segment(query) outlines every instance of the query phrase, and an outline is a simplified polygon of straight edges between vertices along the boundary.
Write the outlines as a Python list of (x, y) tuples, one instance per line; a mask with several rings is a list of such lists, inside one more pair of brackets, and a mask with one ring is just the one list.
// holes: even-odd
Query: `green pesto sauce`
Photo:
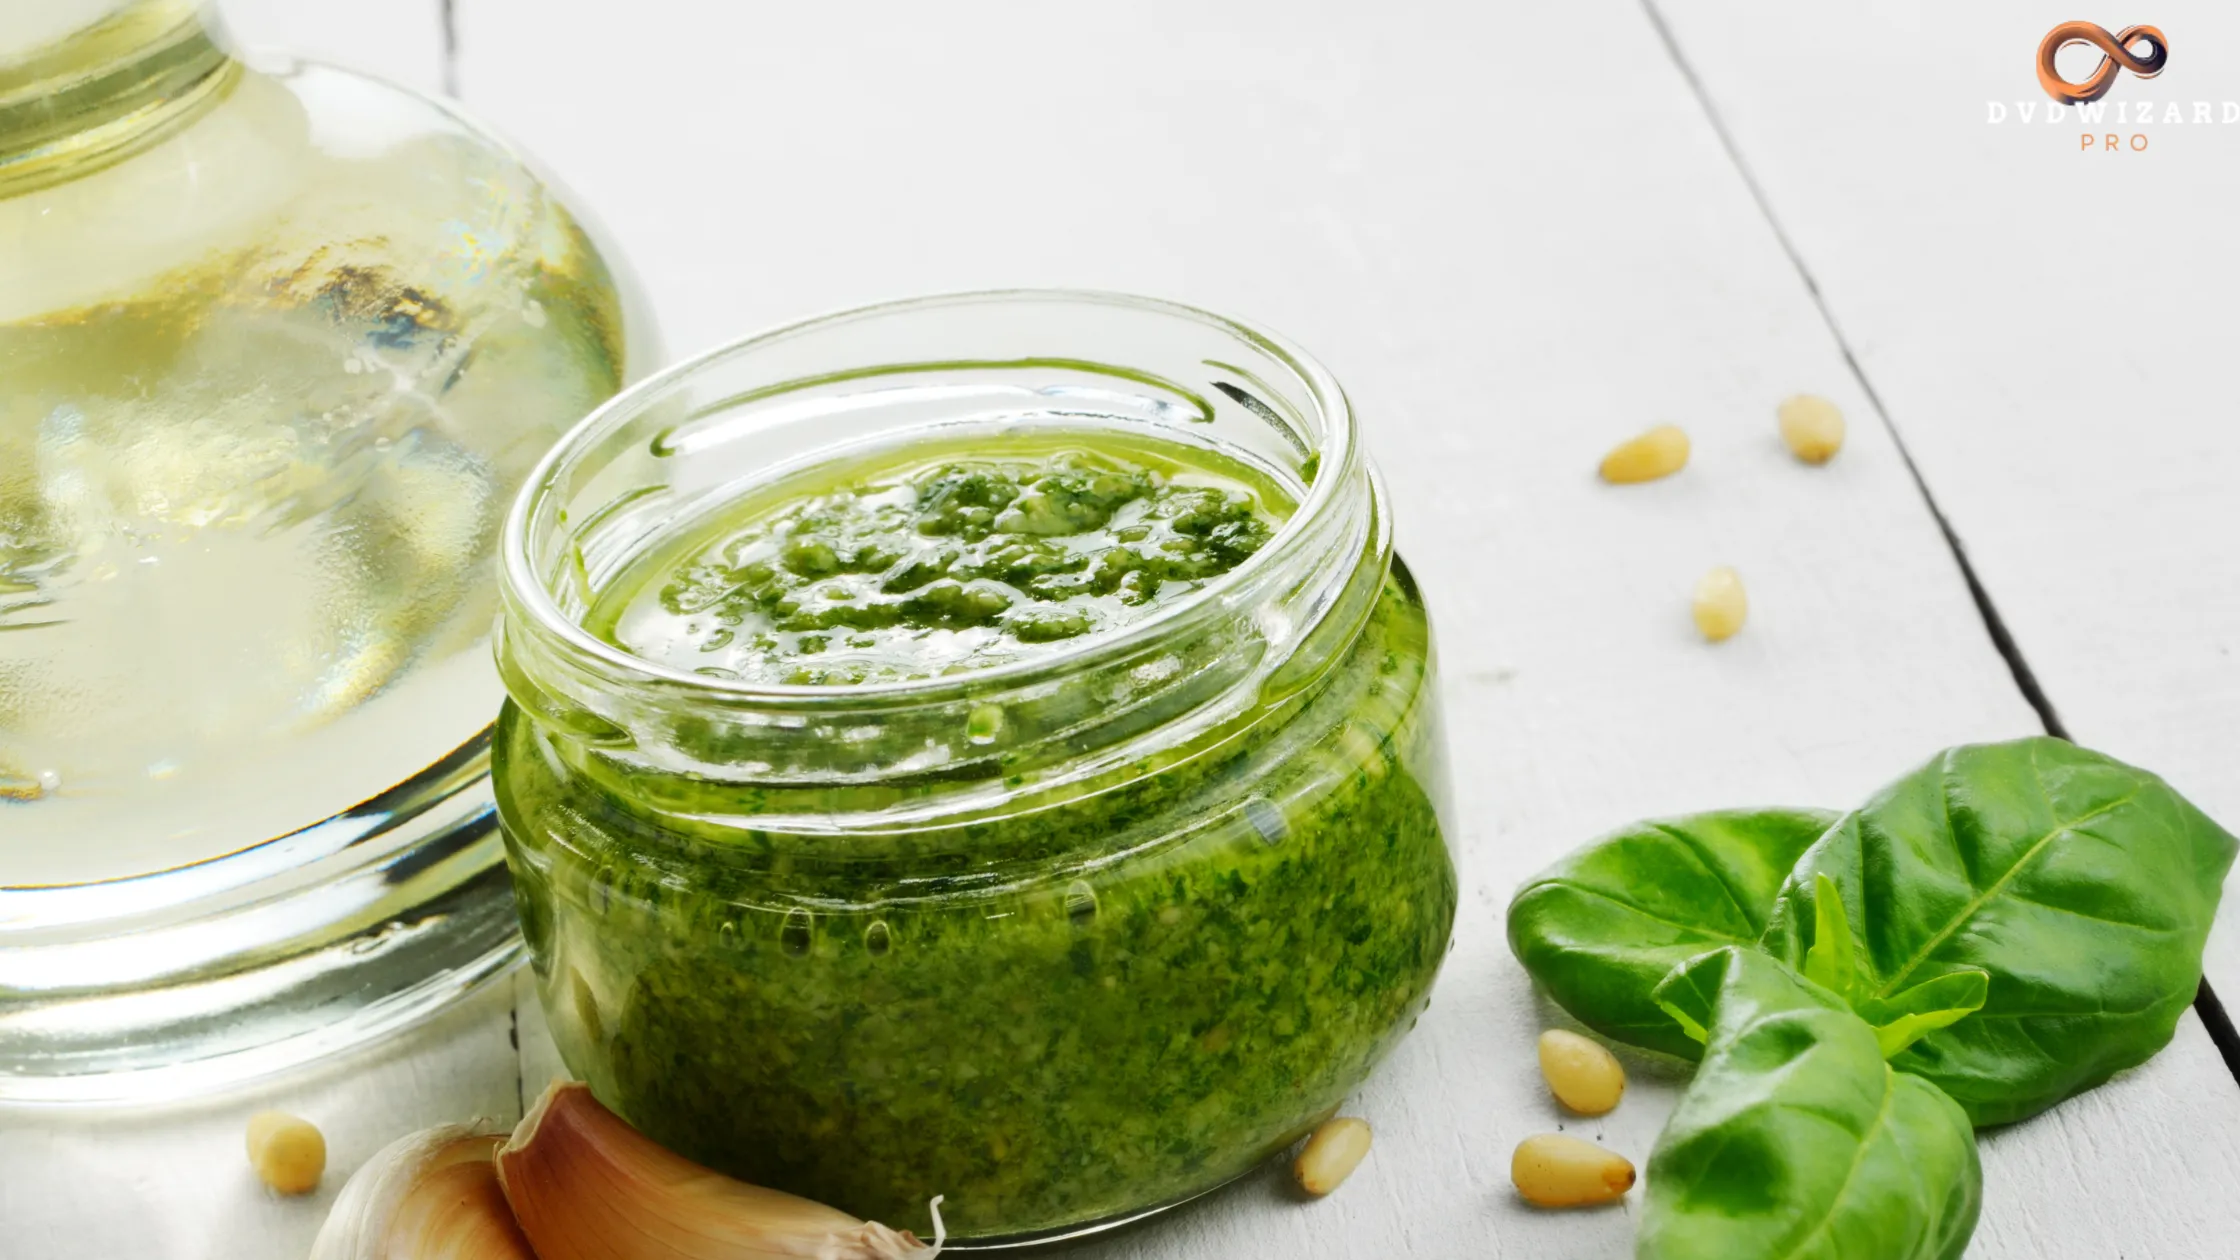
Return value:
[[(836, 815), (890, 801), (870, 788), (791, 789), (650, 772), (574, 745), (509, 704), (498, 729), (495, 779), (521, 915), (555, 1036), (569, 1064), (607, 1102), (663, 1144), (724, 1171), (923, 1233), (934, 1194), (958, 1237), (1017, 1236), (1116, 1217), (1191, 1196), (1249, 1170), (1328, 1115), (1414, 1024), (1447, 947), (1458, 894), (1438, 815), (1445, 793), (1427, 617), (1407, 571), (1367, 562), (1327, 633), (1334, 662), (1313, 686), (1281, 695), (1140, 765), (1028, 800), (1015, 810), (864, 844), (710, 824), (711, 815), (810, 816), (802, 792)], [(982, 522), (993, 539), (1006, 512), (1055, 475), (1128, 483), (1104, 526), (1016, 538), (1074, 538), (1104, 556), (1125, 545), (1111, 521), (1150, 518), (1165, 486), (1252, 495), (1254, 514), (1219, 513), (1227, 523), (1277, 519), (1265, 487), (1136, 451), (1019, 456), (1007, 445), (999, 459), (941, 459), (902, 470), (896, 504), (924, 514), (931, 470), (968, 467), (1012, 497)], [(1002, 583), (1029, 603), (1125, 615), (1119, 590), (1035, 601), (1028, 579)], [(884, 627), (882, 664), (923, 660), (907, 627), (948, 629), (907, 614)], [(1211, 557), (1210, 535), (1176, 529), (1174, 555)], [(748, 518), (692, 555), (786, 517), (783, 511)], [(963, 536), (891, 534), (912, 544)]]
[(802, 685), (860, 684), (926, 677), (1032, 657), (1042, 646), (1124, 626), (1182, 599), (1238, 566), (1263, 546), (1294, 507), (1286, 495), (1251, 471), (1210, 451), (1085, 433), (1059, 444), (1007, 440), (1004, 458), (977, 457), (965, 439), (931, 447), (920, 444), (844, 464), (737, 504), (641, 560), (612, 586), (587, 626), (643, 659), (719, 678)]

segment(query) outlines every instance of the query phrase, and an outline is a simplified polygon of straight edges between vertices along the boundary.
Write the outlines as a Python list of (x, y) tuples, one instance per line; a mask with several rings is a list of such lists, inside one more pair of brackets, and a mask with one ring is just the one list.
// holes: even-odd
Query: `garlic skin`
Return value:
[(512, 1216), (498, 1182), (494, 1158), (504, 1136), (454, 1124), (410, 1134), (377, 1152), (347, 1183), (314, 1242), (309, 1260), (537, 1260)]
[(734, 1180), (676, 1155), (647, 1138), (598, 1102), (581, 1082), (558, 1082), (549, 1088), (496, 1156), (497, 1175), (520, 1228), (543, 1260), (933, 1260), (944, 1242), (936, 1198), (933, 1205), (937, 1239), (930, 1248), (916, 1237), (792, 1195)]

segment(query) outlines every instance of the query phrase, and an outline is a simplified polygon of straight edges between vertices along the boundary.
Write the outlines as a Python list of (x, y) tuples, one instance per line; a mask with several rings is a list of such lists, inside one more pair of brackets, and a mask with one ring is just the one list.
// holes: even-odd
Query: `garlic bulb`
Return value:
[(933, 1260), (945, 1242), (936, 1198), (933, 1205), (936, 1240), (930, 1248), (913, 1236), (789, 1194), (733, 1180), (668, 1151), (603, 1107), (581, 1083), (563, 1082), (550, 1087), (496, 1156), (498, 1176), (516, 1219), (541, 1260)]
[(410, 1134), (376, 1153), (347, 1183), (314, 1243), (309, 1260), (537, 1260), (511, 1214), (497, 1178), (494, 1157), (504, 1137), (463, 1126), (446, 1126)]

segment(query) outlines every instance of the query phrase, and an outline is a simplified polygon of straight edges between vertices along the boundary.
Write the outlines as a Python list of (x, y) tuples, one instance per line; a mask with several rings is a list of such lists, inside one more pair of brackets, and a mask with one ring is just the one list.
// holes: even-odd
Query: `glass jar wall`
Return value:
[(230, 56), (208, 8), (185, 0), (76, 1), (0, 14), (0, 1096), (81, 1097), (186, 1089), (283, 1065), (389, 1028), (500, 969), (514, 948), (486, 781), (488, 728), (501, 697), (485, 644), (496, 601), (491, 561), (505, 504), (545, 448), (645, 363), (649, 326), (624, 308), (611, 262), (520, 158), (444, 105), (359, 75), (303, 61)]
[[(1387, 504), (1359, 448), (1344, 395), (1315, 363), (1268, 335), (1180, 306), (1096, 294), (1008, 293), (928, 299), (819, 319), (739, 343), (646, 382), (585, 421), (536, 474), (507, 525), (500, 660), (511, 696), (496, 746), (499, 809), (542, 997), (566, 1061), (609, 1104), (665, 1144), (716, 1167), (902, 1227), (923, 1228), (938, 1193), (953, 1234), (984, 1243), (1065, 1236), (1176, 1203), (1248, 1170), (1330, 1113), (1419, 1015), (1447, 946), (1457, 889), (1441, 826), (1445, 787), (1429, 631), (1420, 594), (1391, 552)], [(735, 506), (921, 448), (997, 461), (1052, 448), (1156, 453), (1171, 469), (1250, 468), (1280, 503), (1280, 526), (1235, 568), (1176, 586), (1142, 618), (987, 663), (860, 682), (779, 681), (623, 649), (602, 611), (659, 556)], [(925, 512), (955, 478), (877, 497), (934, 536), (950, 528)], [(752, 611), (705, 640), (729, 648), (754, 628)], [(721, 610), (696, 594), (669, 610)]]

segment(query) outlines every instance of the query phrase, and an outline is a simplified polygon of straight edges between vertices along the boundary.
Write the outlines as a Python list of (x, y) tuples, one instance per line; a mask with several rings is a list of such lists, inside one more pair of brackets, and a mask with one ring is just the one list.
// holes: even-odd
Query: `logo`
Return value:
[[(2167, 63), (2168, 45), (2160, 29), (2146, 25), (2133, 25), (2112, 36), (2105, 28), (2091, 22), (2071, 21), (2055, 26), (2042, 41), (2038, 53), (2038, 78), (2045, 92), (2059, 103), (2076, 104), (2098, 101), (2111, 90), (2120, 70), (2127, 70), (2143, 80), (2160, 74)], [(2064, 48), (2077, 44), (2089, 44), (2105, 54), (2097, 68), (2081, 83), (2071, 83), (2062, 77), (2056, 65), (2056, 56)], [(2144, 57), (2134, 54), (2132, 45), (2144, 41), (2152, 51)]]

